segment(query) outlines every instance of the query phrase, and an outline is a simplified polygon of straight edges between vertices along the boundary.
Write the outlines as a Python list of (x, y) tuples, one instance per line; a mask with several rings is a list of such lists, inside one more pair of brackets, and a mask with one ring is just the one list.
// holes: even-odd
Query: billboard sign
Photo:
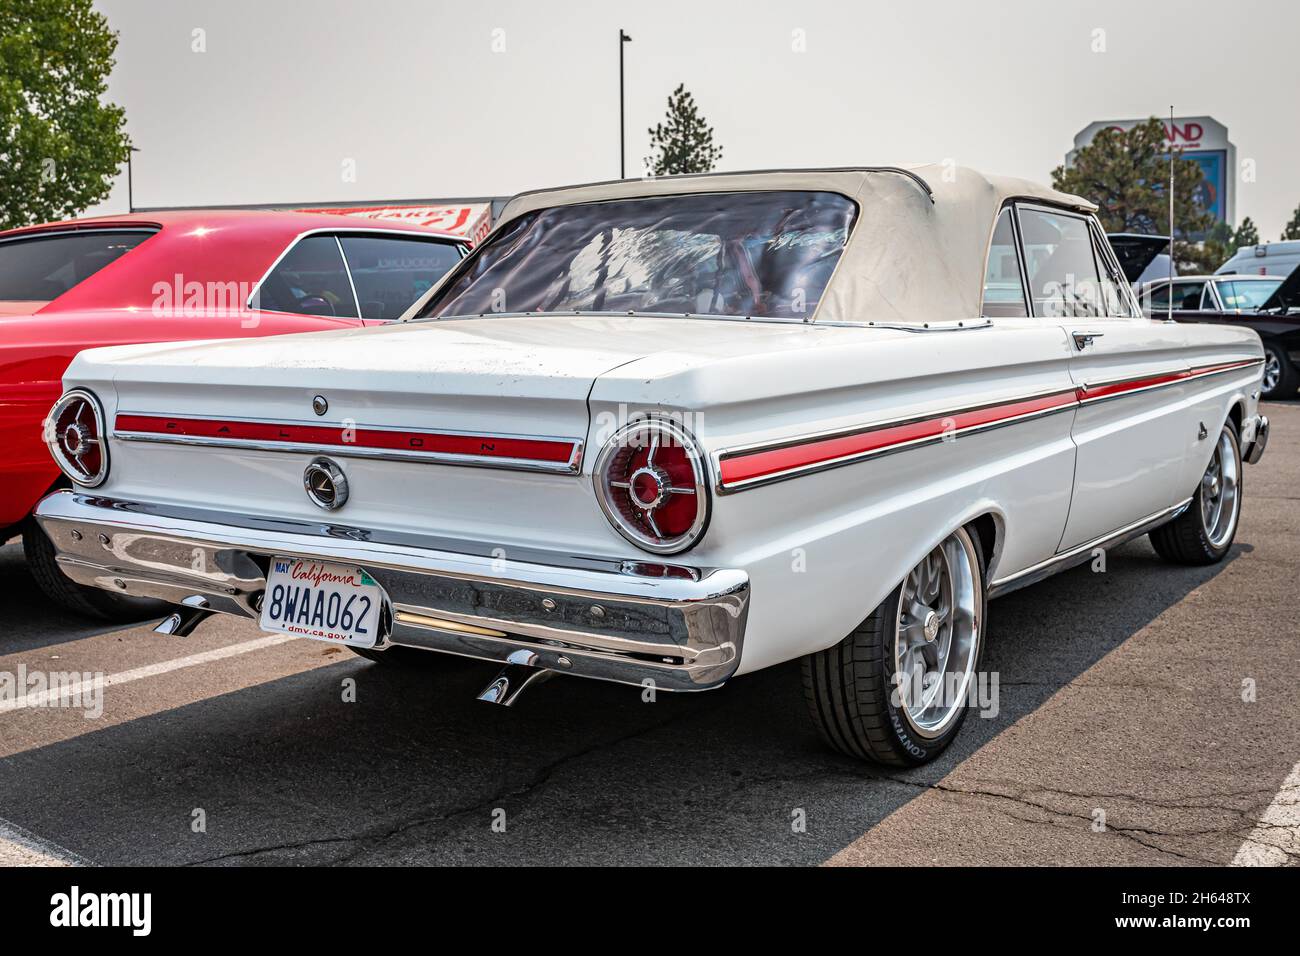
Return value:
[(364, 219), (396, 221), (418, 225), (434, 230), (465, 237), (475, 244), (488, 234), (491, 224), (491, 203), (472, 203), (470, 204), (442, 206), (417, 205), (405, 206), (399, 205), (351, 207), (317, 207), (301, 211), (348, 215)]
[[(1234, 171), (1236, 167), (1236, 146), (1229, 141), (1227, 127), (1208, 115), (1162, 120), (1168, 147), (1180, 149), (1183, 158), (1196, 162), (1206, 178), (1197, 197), (1198, 203), (1218, 221), (1235, 224)], [(1108, 129), (1125, 131), (1146, 121), (1141, 119), (1096, 121), (1079, 132), (1074, 138), (1074, 150), (1067, 157), (1067, 164), (1072, 163), (1077, 150), (1089, 144), (1101, 130)]]

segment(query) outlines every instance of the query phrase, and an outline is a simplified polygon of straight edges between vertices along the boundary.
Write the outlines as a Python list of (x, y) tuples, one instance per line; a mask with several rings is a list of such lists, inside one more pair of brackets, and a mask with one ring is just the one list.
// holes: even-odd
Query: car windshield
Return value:
[(620, 312), (809, 319), (816, 307), (846, 242), (856, 211), (855, 203), (839, 194), (805, 191), (694, 194), (567, 205), (530, 212), (507, 224), (477, 251), (419, 313), (419, 317), (475, 316), (495, 313)]
[(1217, 283), (1219, 295), (1225, 309), (1256, 309), (1263, 305), (1282, 283), (1282, 278), (1275, 279), (1224, 280)]

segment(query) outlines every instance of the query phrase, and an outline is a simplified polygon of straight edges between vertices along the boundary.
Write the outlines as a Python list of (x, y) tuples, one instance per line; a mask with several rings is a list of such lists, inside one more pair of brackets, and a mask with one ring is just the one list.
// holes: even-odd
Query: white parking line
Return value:
[(1270, 805), (1265, 811), (1252, 834), (1241, 846), (1233, 860), (1232, 866), (1283, 866), (1300, 857), (1300, 762), (1293, 769)]
[(0, 866), (95, 866), (92, 862), (74, 852), (35, 835), (16, 824), (0, 818)]
[(60, 686), (57, 690), (40, 692), (0, 701), (0, 714), (29, 707), (47, 707), (50, 702), (70, 698), (80, 698), (83, 693), (96, 687), (107, 687), (126, 683), (247, 653), (300, 639), (294, 636), (285, 634), (275, 634), (180, 658), (140, 667), (88, 681), (79, 681)]

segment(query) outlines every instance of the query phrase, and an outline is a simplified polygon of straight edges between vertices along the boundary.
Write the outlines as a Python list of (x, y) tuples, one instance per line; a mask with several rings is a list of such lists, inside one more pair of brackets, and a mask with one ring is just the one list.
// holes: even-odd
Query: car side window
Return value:
[(395, 320), (461, 259), (458, 244), (440, 240), (372, 235), (342, 235), (340, 241), (356, 292), (361, 316), (373, 320)]
[(356, 300), (337, 239), (331, 235), (314, 235), (300, 239), (283, 257), (263, 280), (249, 304), (255, 309), (288, 313), (358, 318)]
[(1024, 288), (1019, 253), (1016, 242), (1011, 210), (1007, 207), (999, 214), (988, 252), (983, 290), (982, 317), (1027, 317), (1029, 313)]
[(1098, 228), (1092, 228), (1094, 254), (1101, 277), (1099, 289), (1104, 315), (1112, 317), (1133, 317), (1133, 310), (1126, 292), (1127, 281), (1121, 272), (1107, 241)]
[(1068, 213), (1021, 207), (1019, 215), (1033, 310), (1036, 316), (1048, 318), (1080, 318), (1106, 315), (1100, 285), (1100, 277), (1087, 219)]
[(1166, 282), (1149, 290), (1143, 297), (1145, 307), (1154, 312), (1167, 309), (1169, 305), (1170, 293), (1170, 284)]
[(1215, 296), (1214, 282), (1207, 282), (1204, 287), (1200, 304), (1201, 311), (1219, 311), (1219, 306)]
[(1202, 307), (1202, 298), (1205, 293), (1207, 283), (1203, 281), (1186, 281), (1175, 283), (1173, 308), (1177, 310), (1190, 311), (1199, 311)]

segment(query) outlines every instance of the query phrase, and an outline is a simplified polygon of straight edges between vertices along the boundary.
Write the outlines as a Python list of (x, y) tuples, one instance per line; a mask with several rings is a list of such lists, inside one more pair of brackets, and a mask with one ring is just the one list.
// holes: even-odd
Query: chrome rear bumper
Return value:
[(116, 592), (179, 603), (200, 596), (211, 610), (257, 618), (269, 560), (276, 555), (361, 565), (383, 586), (388, 602), (388, 635), (381, 647), (397, 644), (504, 662), (527, 657), (531, 665), (586, 677), (636, 684), (650, 681), (663, 690), (703, 690), (722, 684), (738, 667), (748, 609), (749, 578), (742, 570), (692, 568), (477, 546), (478, 553), (466, 553), (465, 543), (401, 533), (383, 533), (337, 525), (143, 504), (66, 491), (50, 495), (37, 506), (35, 516), (55, 546), (60, 567), (76, 582)]

